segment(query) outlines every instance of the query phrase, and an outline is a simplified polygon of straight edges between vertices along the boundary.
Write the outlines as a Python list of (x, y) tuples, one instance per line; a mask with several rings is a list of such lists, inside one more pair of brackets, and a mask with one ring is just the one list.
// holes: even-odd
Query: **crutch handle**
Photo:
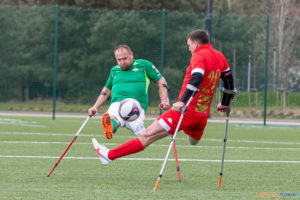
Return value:
[(90, 118), (97, 115), (97, 112), (93, 111), (91, 115), (89, 115)]
[(199, 90), (197, 89), (195, 90), (194, 90), (191, 96), (188, 101), (184, 107), (180, 109), (183, 114), (185, 114), (186, 111), (188, 107), (194, 96)]
[(227, 107), (229, 108), (224, 109), (226, 113), (226, 115), (228, 118), (231, 111), (230, 107)]

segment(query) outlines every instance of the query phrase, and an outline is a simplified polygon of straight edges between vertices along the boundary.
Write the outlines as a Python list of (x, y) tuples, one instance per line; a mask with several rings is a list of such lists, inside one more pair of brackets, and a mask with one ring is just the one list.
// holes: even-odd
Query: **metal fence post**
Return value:
[(276, 70), (277, 72), (276, 67), (276, 53), (277, 49), (275, 46), (273, 49), (273, 92), (277, 91), (276, 90)]
[(207, 9), (206, 24), (206, 30), (208, 31), (210, 39), (210, 43), (212, 43), (212, 0), (207, 0)]
[(59, 7), (57, 4), (55, 7), (55, 12), (54, 29), (54, 51), (53, 68), (53, 117), (52, 115), (53, 120), (55, 120), (55, 116), (56, 98), (56, 77), (57, 53), (57, 41), (58, 23), (58, 13)]
[(267, 96), (268, 80), (268, 50), (269, 34), (269, 14), (267, 14), (266, 23), (266, 42), (265, 59), (265, 74), (264, 91), (264, 127), (266, 124), (266, 118), (267, 102)]
[[(164, 8), (162, 11), (161, 26), (161, 34), (162, 32), (161, 37), (161, 56), (160, 71), (163, 76), (164, 70), (164, 59), (165, 49), (164, 45), (165, 41), (165, 17), (166, 11)], [(160, 108), (160, 115), (162, 114), (162, 110)]]
[(161, 58), (160, 69), (162, 75), (164, 72), (164, 57), (165, 49), (164, 45), (165, 41), (165, 17), (166, 11), (164, 8), (162, 11), (161, 26), (161, 34), (162, 32), (161, 37)]

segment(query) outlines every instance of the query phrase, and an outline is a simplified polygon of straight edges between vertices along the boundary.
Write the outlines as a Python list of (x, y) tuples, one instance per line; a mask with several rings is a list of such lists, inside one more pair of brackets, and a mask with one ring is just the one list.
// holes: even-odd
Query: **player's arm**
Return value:
[(234, 80), (230, 69), (229, 67), (221, 73), (221, 78), (223, 82), (223, 93), (222, 102), (217, 105), (217, 110), (223, 112), (225, 112), (227, 108), (229, 108), (231, 102), (237, 92), (237, 91), (234, 87)]
[(160, 102), (159, 106), (162, 110), (166, 110), (169, 109), (170, 105), (169, 103), (168, 92), (169, 88), (166, 81), (164, 77), (162, 77), (155, 83), (157, 83), (159, 90), (159, 95), (161, 100), (161, 104)]
[(93, 106), (94, 107), (91, 107), (88, 111), (89, 115), (93, 115), (98, 112), (98, 108), (109, 98), (111, 94), (111, 90), (105, 87), (104, 87), (100, 93), (98, 97), (98, 98)]
[(189, 82), (186, 87), (185, 91), (180, 100), (180, 101), (173, 104), (172, 109), (177, 112), (179, 112), (181, 108), (185, 106), (185, 105), (189, 99), (193, 94), (193, 93), (197, 92), (199, 87), (203, 80), (204, 72), (204, 70), (200, 68), (195, 68), (192, 72), (191, 78)]
[(145, 69), (147, 74), (149, 78), (157, 84), (159, 89), (159, 94), (161, 101), (161, 102), (159, 105), (159, 106), (162, 110), (166, 110), (169, 109), (170, 105), (169, 106), (168, 91), (169, 87), (168, 89), (167, 83), (165, 79), (160, 73), (154, 65), (150, 62), (145, 60)]

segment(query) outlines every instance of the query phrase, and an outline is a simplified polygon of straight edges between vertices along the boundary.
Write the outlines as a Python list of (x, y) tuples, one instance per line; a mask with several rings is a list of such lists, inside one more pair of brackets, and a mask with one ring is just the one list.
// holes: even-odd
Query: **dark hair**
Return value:
[(187, 40), (189, 39), (193, 41), (196, 41), (202, 44), (206, 44), (209, 43), (209, 35), (207, 31), (202, 29), (197, 29), (199, 30), (195, 30), (189, 33), (186, 38)]
[(126, 51), (132, 52), (129, 46), (124, 44), (120, 44), (122, 45), (118, 45), (114, 50), (115, 53), (117, 50), (122, 48), (128, 50)]

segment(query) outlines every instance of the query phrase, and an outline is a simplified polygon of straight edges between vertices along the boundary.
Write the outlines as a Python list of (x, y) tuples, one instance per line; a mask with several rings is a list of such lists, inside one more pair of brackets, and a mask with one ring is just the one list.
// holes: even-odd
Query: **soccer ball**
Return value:
[(121, 101), (119, 107), (119, 113), (120, 117), (126, 121), (133, 121), (137, 119), (139, 117), (140, 113), (140, 106), (138, 102), (136, 100), (128, 98)]

